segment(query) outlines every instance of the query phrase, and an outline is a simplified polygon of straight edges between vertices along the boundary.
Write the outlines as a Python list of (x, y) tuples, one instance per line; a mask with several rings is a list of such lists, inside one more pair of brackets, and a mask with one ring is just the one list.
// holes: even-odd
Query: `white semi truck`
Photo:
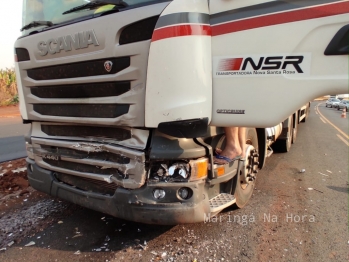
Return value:
[[(272, 151), (269, 145), (273, 144), (286, 153), (296, 138), (298, 123), (305, 120), (308, 114), (310, 99), (330, 93), (346, 93), (348, 89), (348, 62), (349, 2), (325, 0), (210, 0), (100, 0), (96, 1), (70, 0), (23, 0), (23, 34), (15, 43), (16, 68), (20, 101), (20, 111), (24, 122), (32, 125), (26, 140), (28, 175), (31, 186), (38, 190), (74, 203), (121, 218), (145, 223), (170, 224), (199, 222), (233, 204), (243, 208), (251, 197), (256, 180), (256, 174)], [(214, 148), (224, 148), (225, 138), (222, 126), (246, 126), (246, 159), (223, 165), (213, 164)]]

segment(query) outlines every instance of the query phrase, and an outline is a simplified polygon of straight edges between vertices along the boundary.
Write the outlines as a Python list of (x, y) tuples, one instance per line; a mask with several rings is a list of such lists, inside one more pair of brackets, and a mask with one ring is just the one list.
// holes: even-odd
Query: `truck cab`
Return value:
[[(270, 145), (276, 141), (287, 152), (298, 123), (307, 117), (310, 99), (329, 93), (347, 93), (348, 73), (348, 55), (349, 1), (314, 1), (156, 0), (110, 0), (106, 1), (58, 0), (23, 0), (23, 35), (15, 43), (16, 70), (21, 112), (23, 122), (31, 125), (31, 130), (26, 138), (28, 174), (30, 184), (36, 189), (83, 206), (118, 217), (139, 222), (157, 224), (171, 224), (199, 222), (233, 204), (243, 207), (252, 195), (257, 172), (271, 153)], [(214, 148), (224, 148), (225, 140), (223, 128), (228, 126), (246, 127), (246, 158), (226, 165), (213, 164)]]

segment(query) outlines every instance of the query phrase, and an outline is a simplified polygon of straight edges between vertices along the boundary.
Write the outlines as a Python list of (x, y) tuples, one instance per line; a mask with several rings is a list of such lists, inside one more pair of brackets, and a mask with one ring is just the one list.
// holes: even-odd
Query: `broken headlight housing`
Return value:
[(149, 173), (149, 181), (156, 182), (185, 182), (198, 180), (207, 178), (208, 168), (208, 158), (201, 158), (196, 160), (188, 160), (168, 161), (164, 161), (154, 162), (151, 166)]

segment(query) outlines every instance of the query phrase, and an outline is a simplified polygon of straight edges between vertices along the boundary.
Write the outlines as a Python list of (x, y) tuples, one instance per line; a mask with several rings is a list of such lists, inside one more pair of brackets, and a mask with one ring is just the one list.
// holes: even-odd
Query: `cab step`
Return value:
[(222, 193), (209, 200), (211, 214), (216, 214), (218, 213), (227, 207), (228, 207), (235, 203), (236, 201), (235, 197), (233, 195), (225, 193)]

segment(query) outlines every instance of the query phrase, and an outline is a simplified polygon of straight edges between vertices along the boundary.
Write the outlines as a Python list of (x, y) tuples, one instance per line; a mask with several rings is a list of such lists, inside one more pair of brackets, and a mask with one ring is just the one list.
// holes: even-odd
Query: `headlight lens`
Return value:
[(157, 188), (157, 190), (156, 188), (153, 192), (153, 197), (156, 199), (160, 199), (164, 198), (166, 194), (164, 190), (162, 189)]
[(192, 197), (193, 193), (192, 189), (185, 187), (181, 188), (178, 191), (178, 195), (181, 199), (186, 200), (190, 199)]
[(153, 165), (150, 171), (150, 180), (156, 181), (167, 182), (185, 182), (198, 180), (207, 178), (208, 168), (208, 158), (199, 158), (201, 159), (186, 161), (185, 160), (169, 163), (157, 163)]

